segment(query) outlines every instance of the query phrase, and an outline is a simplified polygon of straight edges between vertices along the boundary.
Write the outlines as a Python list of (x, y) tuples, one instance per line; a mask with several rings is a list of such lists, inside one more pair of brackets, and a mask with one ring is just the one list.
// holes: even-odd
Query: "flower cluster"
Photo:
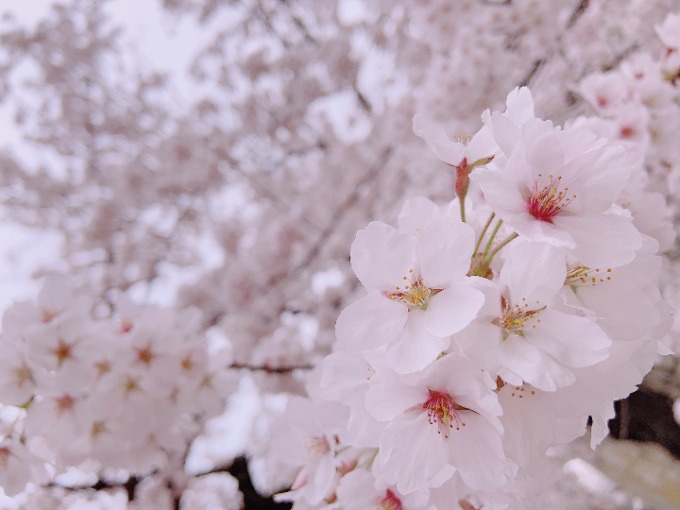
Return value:
[(530, 90), (521, 87), (508, 95), (506, 111), (484, 112), (482, 128), (469, 139), (452, 139), (434, 124), (417, 115), (413, 127), (441, 159), (455, 169), (457, 199), (443, 207), (421, 197), (406, 201), (395, 227), (376, 221), (359, 231), (351, 248), (351, 266), (367, 294), (341, 312), (336, 325), (337, 344), (308, 384), (310, 399), (294, 398), (289, 404), (286, 415), (297, 440), (288, 442), (280, 455), (302, 469), (291, 491), (278, 497), (295, 502), (294, 509), (451, 509), (457, 502), (462, 509), (526, 508), (524, 498), (542, 480), (547, 449), (584, 435), (590, 416), (592, 446), (604, 439), (615, 400), (627, 396), (650, 370), (662, 338), (670, 326), (670, 315), (658, 289), (660, 267), (659, 240), (635, 227), (636, 210), (626, 208), (620, 197), (643, 169), (625, 146), (600, 137), (579, 123), (562, 128), (535, 116)]
[[(661, 251), (672, 250), (676, 229), (672, 223), (680, 218), (680, 210), (675, 199), (680, 191), (680, 147), (677, 143), (677, 134), (680, 126), (680, 14), (669, 14), (655, 30), (664, 48), (656, 58), (643, 51), (633, 53), (614, 68), (605, 72), (588, 75), (579, 85), (579, 91), (592, 107), (593, 115), (576, 119), (572, 124), (587, 128), (626, 147), (630, 159), (647, 172), (635, 172), (615, 202), (630, 212), (634, 224), (641, 232), (658, 239)], [(677, 286), (677, 268), (667, 266), (662, 290), (670, 302), (677, 303), (680, 292)], [(669, 339), (665, 352), (672, 352), (680, 347), (676, 340)], [(675, 323), (676, 337), (680, 323)]]
[(224, 366), (220, 367), (220, 356), (210, 357), (203, 337), (196, 334), (199, 323), (197, 311), (187, 310), (179, 314), (172, 310), (139, 307), (123, 302), (116, 304), (117, 316), (96, 320), (92, 316), (93, 301), (83, 294), (72, 292), (63, 278), (53, 277), (48, 279), (36, 302), (15, 304), (4, 314), (0, 344), (0, 421), (0, 484), (8, 495), (19, 493), (28, 482), (42, 483), (72, 467), (88, 461), (88, 470), (121, 469), (136, 474), (145, 474), (161, 469), (185, 455), (188, 442), (200, 431), (197, 420), (217, 415), (224, 407)]

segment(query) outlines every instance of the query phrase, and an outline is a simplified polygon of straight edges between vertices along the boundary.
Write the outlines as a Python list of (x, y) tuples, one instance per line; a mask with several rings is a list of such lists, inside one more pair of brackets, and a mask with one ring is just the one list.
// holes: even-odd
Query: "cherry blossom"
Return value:
[[(59, 510), (73, 507), (146, 509), (239, 507), (238, 481), (223, 473), (237, 456), (246, 457), (255, 489), (264, 495), (283, 490), (296, 509), (529, 509), (552, 488), (545, 452), (586, 432), (588, 416), (593, 446), (605, 436), (615, 401), (633, 392), (660, 352), (678, 351), (678, 326), (668, 335), (679, 300), (675, 238), (680, 187), (678, 14), (668, 14), (668, 2), (495, 1), (369, 2), (358, 0), (311, 2), (172, 0), (140, 4), (132, 17), (115, 1), (64, 0), (32, 11), (34, 21), (3, 14), (1, 104), (8, 120), (1, 168), (4, 226), (14, 225), (57, 239), (53, 257), (34, 271), (23, 264), (42, 252), (42, 242), (9, 249), (11, 273), (47, 278), (35, 301), (15, 304), (4, 314), (0, 348), (0, 443), (6, 454), (0, 484), (31, 509)], [(147, 43), (159, 34), (182, 51)], [(69, 476), (76, 465), (85, 472), (77, 482)], [(573, 493), (572, 507), (586, 508)]]
[[(481, 185), (486, 200), (499, 217), (521, 235), (533, 240), (567, 248), (586, 263), (594, 265), (601, 264), (620, 265), (633, 260), (635, 250), (641, 246), (640, 236), (629, 220), (608, 211), (628, 181), (630, 171), (621, 148), (608, 145), (604, 139), (597, 139), (590, 131), (574, 128), (563, 129), (554, 128), (539, 120), (526, 122), (522, 127), (519, 141), (502, 169), (494, 164), (474, 172), (470, 177)], [(498, 119), (491, 119), (492, 124), (496, 124)]]
[(387, 373), (373, 384), (366, 394), (367, 409), (378, 419), (389, 422), (381, 437), (380, 448), (374, 464), (374, 472), (387, 481), (395, 484), (401, 492), (406, 493), (440, 484), (456, 473), (468, 487), (475, 489), (492, 489), (503, 485), (509, 473), (501, 443), (502, 428), (498, 417), (501, 412), (489, 375), (481, 372), (463, 358), (456, 355), (449, 355), (437, 361), (421, 373), (407, 376), (391, 376)]
[(467, 277), (474, 240), (474, 233), (470, 227), (453, 219), (441, 218), (424, 225), (422, 231), (416, 236), (403, 232), (383, 223), (374, 222), (358, 233), (351, 251), (353, 269), (368, 291), (368, 295), (348, 307), (338, 318), (336, 329), (339, 340), (346, 350), (367, 350), (386, 345), (388, 358), (395, 369), (404, 373), (422, 369), (450, 345), (450, 336), (463, 328), (473, 319), (483, 302), (483, 295), (474, 288)]

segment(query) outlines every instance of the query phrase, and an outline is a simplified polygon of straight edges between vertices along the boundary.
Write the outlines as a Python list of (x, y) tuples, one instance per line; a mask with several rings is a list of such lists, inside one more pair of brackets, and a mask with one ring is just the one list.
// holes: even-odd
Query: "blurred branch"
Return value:
[[(146, 478), (146, 476), (131, 476), (126, 480), (118, 483), (110, 482), (100, 479), (93, 484), (73, 485), (64, 485), (54, 482), (49, 483), (46, 487), (61, 489), (70, 492), (77, 492), (89, 490), (102, 491), (113, 489), (122, 489), (126, 491), (128, 497), (128, 501), (133, 501), (134, 499), (136, 488), (142, 480)], [(153, 473), (146, 475), (150, 477)]]
[(572, 13), (567, 22), (566, 25), (567, 28), (571, 28), (580, 18), (584, 13), (590, 4), (590, 0), (581, 0), (580, 2)]
[(234, 369), (241, 369), (264, 372), (270, 374), (288, 374), (298, 370), (310, 370), (315, 367), (312, 365), (284, 366), (274, 367), (267, 365), (255, 365), (244, 363), (233, 363), (227, 368)]
[(539, 59), (534, 62), (532, 67), (527, 74), (521, 81), (519, 86), (522, 87), (530, 85), (530, 84), (537, 74), (540, 69), (545, 65), (547, 59)]
[(365, 186), (377, 177), (379, 170), (385, 166), (394, 152), (394, 148), (390, 146), (383, 151), (378, 160), (373, 166), (357, 184), (354, 189), (338, 207), (332, 217), (333, 218), (321, 233), (317, 240), (311, 247), (303, 259), (299, 262), (292, 273), (297, 273), (310, 264), (318, 255), (346, 212), (348, 210), (357, 203)]

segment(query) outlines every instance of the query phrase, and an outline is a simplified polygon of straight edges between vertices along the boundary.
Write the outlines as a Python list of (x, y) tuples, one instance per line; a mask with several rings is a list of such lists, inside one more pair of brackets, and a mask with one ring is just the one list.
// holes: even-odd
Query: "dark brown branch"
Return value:
[(577, 7), (575, 8), (566, 24), (566, 28), (571, 28), (580, 18), (588, 7), (590, 3), (590, 0), (581, 0)]
[(545, 59), (540, 59), (535, 61), (532, 67), (527, 74), (521, 81), (519, 87), (528, 86), (534, 78), (538, 72), (544, 65), (546, 61)]
[(56, 488), (64, 490), (68, 492), (78, 492), (88, 490), (103, 491), (113, 489), (122, 489), (126, 491), (128, 497), (128, 501), (133, 501), (136, 488), (145, 477), (131, 476), (126, 480), (119, 483), (110, 482), (100, 479), (92, 485), (63, 485), (53, 482), (47, 484), (47, 487), (52, 488)]
[(275, 367), (267, 365), (255, 365), (244, 363), (233, 363), (227, 368), (234, 369), (243, 369), (253, 371), (258, 371), (273, 374), (288, 374), (298, 370), (312, 370), (313, 365), (282, 366)]

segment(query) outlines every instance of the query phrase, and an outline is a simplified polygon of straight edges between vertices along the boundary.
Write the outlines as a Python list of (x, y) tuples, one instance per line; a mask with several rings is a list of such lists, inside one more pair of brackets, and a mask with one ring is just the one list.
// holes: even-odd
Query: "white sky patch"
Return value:
[(337, 13), (340, 22), (345, 25), (348, 26), (356, 25), (365, 21), (369, 21), (369, 14), (367, 6), (363, 0), (341, 0), (338, 2)]
[(36, 132), (29, 124), (21, 127), (17, 124), (17, 113), (23, 108), (33, 112), (38, 111), (41, 103), (40, 93), (26, 87), (25, 82), (39, 79), (40, 71), (37, 65), (31, 60), (24, 60), (14, 68), (9, 81), (12, 88), (11, 99), (0, 103), (0, 150), (4, 150), (22, 164), (30, 171), (42, 166), (54, 177), (63, 178), (66, 174), (64, 163), (65, 159), (61, 157), (50, 147), (42, 146), (37, 151), (34, 144), (25, 140), (23, 132)]
[(216, 466), (230, 461), (247, 450), (251, 437), (251, 431), (261, 411), (259, 391), (250, 377), (243, 377), (237, 389), (230, 397), (226, 412), (208, 423), (205, 434), (194, 441), (187, 458), (186, 468), (188, 473), (200, 473), (211, 469)]
[(23, 26), (30, 28), (34, 28), (39, 21), (43, 19), (55, 3), (55, 0), (0, 0), (0, 15), (10, 14), (15, 19)]
[[(307, 351), (311, 351), (315, 346), (315, 342), (318, 336), (319, 325), (318, 320), (314, 317), (303, 314), (297, 314), (286, 312), (280, 314), (281, 324), (288, 327), (290, 331), (296, 331), (296, 341)], [(275, 335), (279, 335), (282, 342), (288, 341), (288, 334), (284, 330), (275, 333)]]
[(41, 281), (32, 278), (31, 275), (39, 268), (56, 260), (61, 250), (62, 236), (57, 234), (44, 231), (35, 231), (18, 225), (7, 223), (0, 223), (0, 268), (0, 313), (4, 311), (15, 302), (33, 300), (42, 285)]
[(315, 273), (312, 279), (312, 290), (318, 295), (323, 295), (326, 289), (338, 287), (344, 282), (344, 277), (342, 272), (336, 268), (332, 268), (326, 271)]
[(366, 54), (360, 67), (357, 79), (358, 88), (371, 105), (376, 114), (382, 113), (388, 107), (396, 104), (409, 90), (407, 79), (398, 73), (395, 64), (393, 55), (376, 50), (372, 50)]
[(342, 141), (348, 143), (356, 143), (364, 140), (370, 133), (372, 125), (369, 118), (360, 108), (356, 94), (350, 90), (342, 92), (318, 99), (310, 104), (307, 117), (310, 124), (315, 125), (326, 122), (330, 124), (336, 136)]
[(201, 258), (200, 262), (186, 266), (178, 266), (168, 263), (161, 263), (158, 268), (158, 278), (149, 285), (145, 282), (141, 282), (130, 289), (129, 294), (134, 301), (140, 303), (171, 307), (175, 305), (178, 291), (183, 286), (197, 281), (207, 272), (222, 265), (223, 259), (223, 251), (217, 242), (212, 236), (205, 234), (194, 239), (194, 247)]
[(108, 10), (114, 23), (125, 28), (124, 39), (125, 58), (129, 67), (168, 73), (170, 85), (168, 95), (170, 111), (183, 112), (197, 100), (206, 96), (217, 94), (219, 90), (206, 90), (214, 80), (199, 82), (190, 76), (189, 69), (198, 53), (210, 44), (218, 30), (225, 31), (236, 26), (244, 20), (238, 7), (224, 5), (204, 24), (188, 16), (170, 18), (164, 11), (158, 0), (118, 0), (108, 4)]

